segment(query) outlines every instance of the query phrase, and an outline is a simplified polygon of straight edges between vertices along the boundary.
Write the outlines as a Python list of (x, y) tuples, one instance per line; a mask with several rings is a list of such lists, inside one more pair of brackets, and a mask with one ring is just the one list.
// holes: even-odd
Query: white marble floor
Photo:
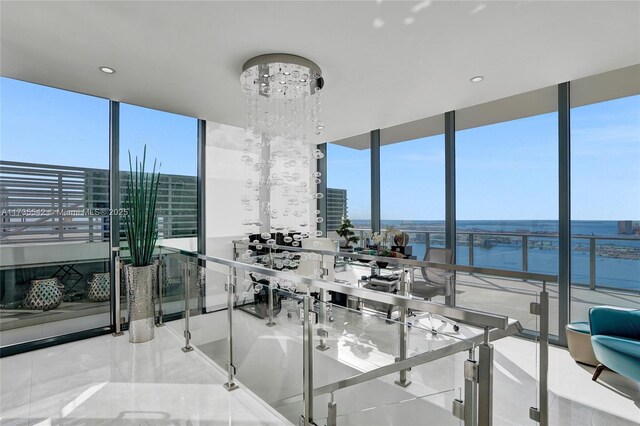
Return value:
[(108, 335), (0, 359), (0, 425), (51, 425), (55, 424), (74, 425), (118, 424), (135, 425), (275, 425), (289, 423), (244, 388), (228, 393), (221, 384), (225, 382), (224, 373), (196, 352), (182, 353), (183, 341), (165, 326), (156, 330), (156, 338), (150, 342), (135, 344), (128, 343), (128, 336), (115, 337)]
[[(225, 380), (225, 374), (197, 352), (183, 353), (180, 349), (183, 343), (179, 335), (181, 321), (174, 321), (167, 327), (157, 329), (156, 340), (142, 344), (130, 344), (126, 335), (121, 337), (103, 336), (19, 355), (0, 359), (0, 425), (92, 425), (96, 424), (155, 425), (216, 425), (221, 424), (246, 425), (264, 425), (287, 424), (286, 420), (247, 390), (246, 385), (229, 394), (221, 385)], [(550, 351), (550, 424), (555, 425), (640, 425), (640, 384), (605, 370), (598, 382), (591, 382), (592, 368), (576, 364), (564, 348), (552, 347)], [(526, 418), (527, 409), (535, 399), (535, 346), (533, 342), (516, 338), (506, 338), (496, 342), (494, 421), (495, 425), (536, 424)], [(415, 382), (432, 383), (445, 366), (442, 362), (415, 369), (411, 374)], [(223, 318), (207, 315), (193, 318), (193, 331), (223, 329)], [(238, 312), (237, 320), (245, 319), (257, 331), (268, 334), (276, 332), (278, 328), (264, 328), (264, 321)], [(216, 341), (221, 337), (213, 334), (204, 341)], [(388, 425), (394, 422), (382, 421), (380, 425)]]

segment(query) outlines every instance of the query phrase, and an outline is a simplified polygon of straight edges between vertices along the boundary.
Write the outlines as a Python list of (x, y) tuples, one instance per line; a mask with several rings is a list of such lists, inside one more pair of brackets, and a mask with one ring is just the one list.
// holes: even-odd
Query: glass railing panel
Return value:
[(614, 240), (600, 239), (596, 240), (595, 249), (596, 276), (595, 280), (597, 288), (617, 289), (625, 291), (640, 292), (640, 238), (635, 239), (621, 240)]
[(473, 266), (474, 261), (475, 247), (474, 245), (475, 239), (471, 234), (458, 233), (456, 236), (456, 264), (460, 265)]
[[(235, 308), (233, 312), (233, 363), (236, 368), (236, 377), (241, 386), (245, 386), (295, 424), (303, 411), (301, 394), (303, 388), (302, 343), (301, 294), (295, 293), (295, 287), (290, 281), (236, 268), (233, 272), (232, 280), (236, 283), (234, 299)], [(211, 354), (214, 361), (222, 366), (226, 366), (227, 335), (215, 342), (219, 349), (205, 352)], [(213, 313), (227, 317), (227, 310)], [(272, 305), (272, 316), (268, 314)], [(271, 291), (271, 303), (268, 297)]]
[[(106, 326), (110, 325), (110, 283), (109, 260), (106, 256), (107, 246), (100, 243), (84, 243), (82, 252), (75, 244), (66, 244), (67, 250), (61, 250), (60, 246), (46, 245), (31, 247), (5, 247), (4, 259), (11, 259), (0, 268), (1, 295), (0, 304), (0, 326), (2, 347)], [(24, 262), (24, 259), (34, 259), (33, 262)]]
[(229, 279), (229, 273), (212, 270), (198, 264), (195, 258), (184, 256), (180, 267), (185, 268), (185, 259), (188, 272), (188, 288), (183, 287), (183, 297), (181, 301), (183, 314), (180, 323), (184, 329), (186, 317), (186, 306), (188, 306), (189, 322), (189, 345), (197, 347), (202, 350), (206, 349), (206, 345), (219, 340), (226, 335), (226, 316), (220, 315), (216, 318), (204, 315), (205, 309), (206, 291), (221, 286), (224, 292), (224, 285)]
[[(319, 377), (319, 382), (315, 385), (320, 386), (361, 372), (370, 371), (388, 364), (392, 364), (399, 355), (398, 348), (399, 324), (397, 320), (387, 319), (387, 313), (388, 305), (377, 302), (371, 302), (355, 299), (351, 296), (348, 301), (352, 308), (318, 301), (313, 305), (318, 317), (318, 322), (315, 326), (314, 338), (318, 341), (314, 345), (319, 351), (316, 355), (317, 359), (331, 358), (331, 367), (318, 364), (316, 371), (325, 371)], [(322, 332), (327, 334), (321, 343)], [(322, 350), (323, 341), (326, 349)]]
[[(514, 319), (519, 320), (525, 330), (535, 330), (535, 319), (529, 315), (529, 304), (534, 301), (542, 288), (542, 283), (537, 281), (530, 281), (514, 278), (505, 278), (486, 275), (464, 273), (458, 272), (455, 277), (456, 283), (456, 306), (507, 316)], [(558, 335), (558, 284), (548, 285), (550, 312), (550, 335)]]
[(588, 311), (593, 306), (602, 305), (628, 307), (636, 307), (640, 302), (640, 253), (640, 239), (630, 237), (609, 239), (593, 237), (573, 237), (572, 242), (572, 298), (571, 321), (588, 321)]
[(526, 253), (522, 253), (523, 257), (523, 263), (527, 262), (524, 271), (546, 274), (558, 275), (558, 236), (535, 236), (526, 236), (526, 247)]
[[(388, 398), (375, 406), (388, 404), (463, 386), (464, 382), (463, 367), (469, 350), (481, 340), (482, 330), (414, 309), (407, 312), (405, 318), (401, 309), (378, 301), (367, 299), (367, 295), (349, 296), (341, 293), (322, 295), (313, 286), (310, 308), (313, 312), (311, 349), (314, 359), (314, 387), (319, 394), (314, 400), (317, 419), (328, 403), (330, 389), (336, 389), (336, 398), (348, 388), (361, 386), (348, 380), (363, 373), (373, 374), (367, 382), (376, 389), (381, 386), (385, 389), (375, 392), (385, 396), (394, 395), (399, 398)], [(301, 277), (294, 275), (291, 271), (306, 253), (259, 253), (243, 251), (238, 258), (243, 262), (224, 272), (213, 270), (216, 262), (212, 260), (205, 275), (207, 292), (211, 285), (221, 294), (225, 294), (223, 286), (229, 280), (236, 285), (232, 299), (234, 356), (233, 363), (239, 384), (248, 388), (273, 406), (295, 424), (303, 411), (303, 360), (304, 348), (302, 300), (306, 297), (306, 288)], [(225, 369), (228, 359), (228, 341), (223, 329), (228, 328), (227, 314), (227, 309), (197, 318), (214, 321), (218, 336), (191, 330), (192, 343)], [(393, 262), (384, 267), (368, 262), (347, 262), (344, 269), (335, 271), (336, 282), (377, 291), (371, 293), (375, 300), (382, 290), (370, 288), (371, 279), (362, 279), (373, 272), (383, 276), (393, 273)], [(398, 359), (407, 359), (412, 370), (399, 371), (393, 367)], [(267, 266), (287, 273), (254, 270), (257, 265)], [(440, 311), (438, 305), (425, 305), (424, 310)], [(266, 369), (264, 359), (278, 362)], [(396, 381), (413, 383), (408, 388), (398, 385)], [(357, 397), (347, 393), (343, 403)], [(329, 273), (322, 266), (313, 273)], [(398, 288), (393, 290), (402, 292), (402, 279)], [(338, 383), (349, 383), (346, 389)], [(399, 268), (400, 277), (405, 269)], [(441, 371), (452, 371), (450, 375)]]
[[(405, 399), (394, 401), (385, 401), (383, 395), (367, 395), (369, 398), (368, 402), (369, 406), (362, 408), (348, 404), (336, 403), (337, 417), (337, 424), (341, 426), (346, 425), (383, 424), (390, 425), (394, 424), (405, 425), (423, 424), (448, 425), (461, 425), (465, 423), (452, 414), (452, 405), (454, 400), (463, 398), (461, 388), (455, 388), (427, 394), (410, 394)], [(315, 417), (315, 422), (319, 425), (326, 425), (330, 424), (327, 417)], [(359, 392), (366, 392), (364, 389)]]
[(590, 255), (589, 240), (581, 238), (571, 238), (571, 280), (574, 285), (578, 285), (589, 286), (590, 280)]
[[(162, 309), (165, 316), (183, 312), (185, 307), (184, 298), (185, 285), (184, 276), (184, 262), (188, 257), (179, 253), (169, 252), (164, 251), (161, 255), (162, 259), (162, 269), (163, 267), (161, 288), (162, 294)], [(192, 297), (197, 294), (192, 293)]]
[[(539, 408), (539, 368), (540, 346), (538, 338), (540, 329), (540, 317), (529, 313), (520, 315), (526, 324), (527, 331), (535, 336), (535, 340), (523, 339), (505, 339), (494, 342), (494, 420), (495, 424), (509, 424), (532, 425), (537, 423), (529, 418), (529, 407)], [(532, 294), (529, 302), (538, 303), (540, 298)], [(520, 395), (514, 399), (513, 395)], [(527, 311), (530, 306), (527, 302)]]

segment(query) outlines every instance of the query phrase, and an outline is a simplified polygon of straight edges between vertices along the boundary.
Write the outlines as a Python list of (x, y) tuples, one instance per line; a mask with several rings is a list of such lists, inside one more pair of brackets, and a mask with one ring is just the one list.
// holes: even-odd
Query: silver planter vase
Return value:
[(135, 267), (129, 264), (124, 266), (124, 277), (127, 288), (128, 304), (129, 341), (133, 343), (139, 343), (148, 341), (154, 338), (154, 331), (155, 327), (154, 318), (155, 312), (154, 293), (155, 283), (157, 279), (157, 264), (140, 267)]

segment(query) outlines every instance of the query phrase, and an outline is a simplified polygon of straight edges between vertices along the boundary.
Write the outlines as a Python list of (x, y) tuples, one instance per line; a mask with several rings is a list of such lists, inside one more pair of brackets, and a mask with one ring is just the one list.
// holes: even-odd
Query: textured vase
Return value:
[(128, 302), (129, 340), (133, 343), (139, 343), (148, 341), (154, 338), (154, 331), (155, 327), (154, 318), (155, 313), (154, 296), (154, 283), (157, 278), (157, 265), (152, 265), (141, 267), (135, 267), (131, 265), (125, 265), (124, 270), (125, 281), (127, 288)]

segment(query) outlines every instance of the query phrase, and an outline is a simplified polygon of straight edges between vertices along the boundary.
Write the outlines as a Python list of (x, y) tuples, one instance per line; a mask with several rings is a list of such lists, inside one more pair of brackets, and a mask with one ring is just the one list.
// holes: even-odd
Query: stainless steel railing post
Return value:
[(183, 265), (184, 294), (185, 296), (184, 318), (185, 318), (184, 324), (185, 330), (184, 328), (185, 345), (182, 349), (183, 352), (188, 352), (193, 351), (193, 347), (190, 344), (190, 340), (191, 336), (190, 331), (190, 278), (189, 259), (185, 258)]
[(233, 362), (233, 307), (235, 288), (233, 280), (235, 276), (231, 274), (234, 268), (229, 268), (229, 273), (227, 279), (227, 318), (228, 322), (227, 337), (227, 343), (228, 355), (227, 368), (228, 382), (223, 385), (228, 391), (236, 390), (239, 386), (235, 383), (234, 378), (236, 371)]
[(469, 233), (468, 235), (469, 245), (469, 255), (468, 253), (469, 259), (469, 266), (474, 266), (474, 240), (475, 238), (473, 233)]
[(311, 303), (311, 299), (308, 288), (306, 295), (303, 300), (303, 386), (304, 413), (302, 419), (304, 426), (308, 426), (313, 424), (313, 399), (314, 395), (313, 380), (313, 331)]
[(330, 395), (330, 400), (328, 404), (328, 410), (327, 421), (326, 425), (329, 426), (337, 426), (337, 405), (334, 400), (334, 394), (332, 391)]
[(273, 319), (274, 317), (274, 312), (273, 314), (274, 306), (274, 294), (273, 296), (274, 289), (271, 283), (267, 286), (268, 300), (268, 323), (265, 324), (269, 327), (272, 327), (276, 325), (276, 324)]
[(121, 320), (122, 322), (121, 301), (121, 259), (118, 253), (114, 261), (115, 268), (114, 272), (115, 288), (114, 296), (115, 300), (115, 331), (112, 336), (119, 336), (123, 335)]
[(520, 238), (522, 238), (522, 271), (527, 273), (528, 269), (528, 235), (524, 235)]
[(158, 303), (159, 307), (158, 312), (158, 322), (157, 327), (161, 327), (165, 325), (163, 321), (163, 306), (164, 272), (164, 255), (160, 253), (157, 262), (158, 271), (157, 275), (158, 283)]
[(549, 341), (549, 296), (546, 287), (546, 282), (543, 282), (543, 290), (540, 294), (540, 359), (539, 364), (540, 372), (539, 397), (540, 405), (539, 409), (540, 413), (540, 425), (547, 426), (549, 421), (548, 416), (548, 363)]
[(549, 421), (548, 408), (548, 363), (549, 341), (549, 296), (546, 287), (546, 281), (543, 281), (543, 288), (539, 295), (539, 303), (531, 303), (531, 313), (539, 316), (540, 325), (539, 340), (539, 382), (538, 407), (530, 407), (529, 412), (529, 417), (544, 426), (547, 426)]
[(484, 331), (484, 339), (483, 343), (479, 345), (479, 355), (478, 378), (479, 387), (478, 408), (478, 426), (491, 426), (493, 423), (493, 376), (494, 348), (489, 342), (489, 329), (487, 326)]
[[(400, 316), (399, 317), (400, 324), (399, 357), (395, 360), (400, 361), (407, 359), (408, 328), (407, 319), (407, 308), (403, 307), (399, 307)], [(404, 269), (400, 275), (400, 293), (407, 298), (409, 295), (409, 290), (406, 278), (406, 272)], [(405, 387), (410, 386), (411, 381), (407, 379), (407, 374), (408, 370), (401, 370), (399, 373), (399, 379), (395, 381), (396, 384)]]
[(589, 249), (590, 271), (589, 275), (590, 281), (590, 290), (596, 290), (596, 238), (589, 238)]
[[(465, 426), (473, 426), (477, 425), (478, 406), (477, 369), (478, 366), (475, 360), (475, 348), (469, 349), (469, 358), (465, 363), (465, 381), (464, 390), (465, 394), (464, 398), (464, 422)], [(473, 369), (472, 374), (467, 374), (467, 368)]]

